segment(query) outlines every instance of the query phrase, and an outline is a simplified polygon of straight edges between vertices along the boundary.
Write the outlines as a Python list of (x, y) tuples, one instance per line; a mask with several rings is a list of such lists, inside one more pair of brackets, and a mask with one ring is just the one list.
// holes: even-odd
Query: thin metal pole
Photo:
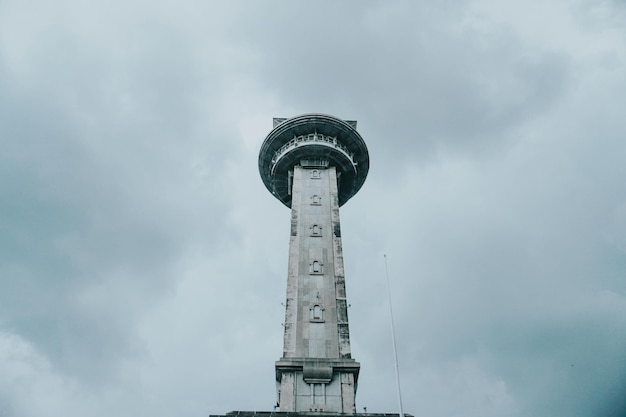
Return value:
[(395, 369), (397, 388), (398, 401), (399, 405), (400, 417), (404, 417), (400, 384), (399, 370), (396, 343), (395, 329), (394, 322), (390, 288), (389, 277), (387, 262), (387, 257), (384, 253), (385, 264), (386, 280), (388, 296), (390, 316), (392, 341), (394, 356)]

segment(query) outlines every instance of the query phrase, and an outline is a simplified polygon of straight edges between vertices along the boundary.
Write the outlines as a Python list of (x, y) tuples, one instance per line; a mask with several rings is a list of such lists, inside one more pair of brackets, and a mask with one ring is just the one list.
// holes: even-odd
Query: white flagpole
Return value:
[(389, 276), (387, 262), (387, 258), (386, 254), (384, 255), (385, 263), (386, 281), (388, 294), (391, 328), (392, 342), (394, 354), (395, 372), (396, 376), (397, 390), (398, 400), (400, 413), (400, 417), (404, 417), (400, 384), (398, 361), (396, 343), (395, 329), (394, 322), (392, 305), (390, 285), (389, 282)]

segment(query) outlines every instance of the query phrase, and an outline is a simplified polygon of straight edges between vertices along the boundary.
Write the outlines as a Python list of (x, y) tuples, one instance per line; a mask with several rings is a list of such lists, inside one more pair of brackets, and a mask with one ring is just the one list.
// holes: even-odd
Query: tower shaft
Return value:
[(280, 411), (319, 411), (343, 413), (355, 413), (355, 394), (360, 363), (351, 358), (346, 296), (339, 213), (339, 197), (336, 167), (323, 160), (309, 161), (303, 160), (288, 173), (291, 178), (291, 232), (289, 248), (289, 257), (283, 357), (276, 363), (276, 373)]

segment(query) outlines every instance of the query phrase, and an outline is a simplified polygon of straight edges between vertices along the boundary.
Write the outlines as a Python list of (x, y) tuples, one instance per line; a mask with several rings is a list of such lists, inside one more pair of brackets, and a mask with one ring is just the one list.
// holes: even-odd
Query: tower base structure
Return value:
[(331, 412), (345, 414), (356, 414), (355, 404), (356, 384), (360, 367), (360, 364), (353, 359), (339, 359), (283, 358), (276, 362), (276, 376), (280, 411), (284, 412), (302, 409), (304, 405), (308, 405), (308, 410), (314, 412)]

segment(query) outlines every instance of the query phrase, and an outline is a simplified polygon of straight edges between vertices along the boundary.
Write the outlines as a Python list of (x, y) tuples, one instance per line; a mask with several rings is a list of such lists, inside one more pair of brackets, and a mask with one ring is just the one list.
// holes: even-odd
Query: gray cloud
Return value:
[(271, 127), (271, 117), (318, 111), (357, 121), (371, 153), (372, 169), (362, 191), (341, 210), (354, 357), (363, 364), (356, 404), (371, 411), (396, 412), (382, 254), (388, 254), (406, 412), (439, 416), (619, 416), (623, 414), (626, 289), (623, 278), (625, 208), (622, 96), (624, 88), (623, 6), (619, 3), (504, 4), (487, 1), (424, 4), (409, 2), (344, 2), (336, 4), (209, 2), (175, 6), (169, 2), (95, 5), (65, 1), (53, 5), (4, 2), (0, 8), (0, 289), (0, 414), (19, 416), (87, 415), (203, 415), (239, 409), (271, 409), (275, 399), (273, 361), (280, 356), (289, 212), (269, 195), (258, 177), (256, 159), (260, 143)]

